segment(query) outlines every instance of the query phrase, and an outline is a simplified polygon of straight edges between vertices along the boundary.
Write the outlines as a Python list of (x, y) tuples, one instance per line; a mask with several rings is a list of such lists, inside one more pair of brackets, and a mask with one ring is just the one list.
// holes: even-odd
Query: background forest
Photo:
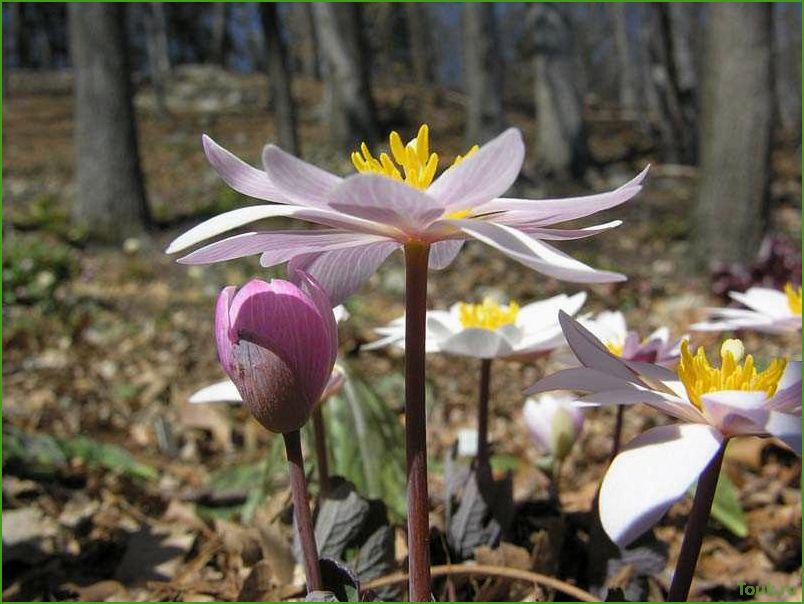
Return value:
[[(380, 147), (392, 129), (409, 138), (426, 122), (434, 142), (449, 158), (513, 125), (523, 130), (528, 154), (513, 196), (554, 197), (614, 189), (651, 164), (646, 187), (636, 199), (604, 216), (626, 222), (611, 234), (562, 246), (582, 261), (629, 275), (628, 282), (591, 286), (584, 312), (620, 309), (643, 335), (662, 325), (679, 337), (711, 306), (726, 306), (728, 291), (801, 282), (801, 14), (800, 4), (540, 3), (339, 3), (3, 3), (2, 255), (3, 259), (3, 600), (270, 600), (298, 597), (301, 582), (292, 552), (288, 496), (281, 445), (237, 406), (189, 404), (190, 393), (223, 377), (213, 346), (213, 309), (221, 286), (285, 274), (283, 268), (261, 269), (255, 257), (207, 266), (180, 266), (163, 251), (176, 234), (217, 213), (255, 203), (228, 188), (207, 163), (200, 143), (204, 132), (254, 166), (268, 141), (340, 175), (354, 172), (349, 157), (362, 141)], [(457, 558), (448, 525), (453, 488), (465, 463), (457, 443), (463, 429), (473, 429), (477, 366), (471, 359), (428, 356), (433, 562), (469, 560), (563, 577), (600, 597), (660, 598), (679, 548), (688, 502), (680, 502), (633, 557), (589, 562), (578, 558), (590, 509), (610, 452), (611, 409), (593, 410), (560, 478), (561, 516), (546, 504), (549, 480), (539, 452), (521, 425), (522, 389), (549, 370), (551, 360), (500, 365), (491, 385), (493, 462), (497, 475), (510, 473), (518, 515), (517, 533), (498, 548), (484, 546)], [(378, 328), (402, 314), (404, 270), (395, 256), (346, 306), (351, 317), (340, 325), (342, 355), (350, 380), (325, 409), (333, 474), (345, 476), (363, 497), (383, 499), (395, 531), (391, 556), (360, 570), (366, 580), (401, 569), (405, 558), (401, 351), (391, 348), (366, 351)], [(695, 585), (699, 599), (744, 599), (739, 582), (790, 587), (789, 600), (801, 600), (800, 460), (769, 441), (752, 439), (729, 446), (725, 468), (729, 490), (706, 538)], [(493, 296), (524, 301), (582, 289), (542, 277), (472, 242), (451, 268), (430, 278), (430, 309)], [(508, 578), (439, 579), (437, 599), (546, 600), (554, 594)], [(800, 359), (800, 341), (794, 336), (764, 337), (745, 332), (745, 345), (768, 357), (784, 351)], [(664, 419), (641, 409), (626, 417), (626, 439)], [(336, 514), (352, 514), (348, 498)]]

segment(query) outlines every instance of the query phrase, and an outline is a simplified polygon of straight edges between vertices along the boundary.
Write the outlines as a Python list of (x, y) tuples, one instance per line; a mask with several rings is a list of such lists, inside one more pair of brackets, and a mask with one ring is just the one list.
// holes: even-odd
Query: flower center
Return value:
[(604, 343), (609, 352), (616, 356), (622, 356), (624, 348), (624, 343), (612, 340), (611, 340)]
[[(389, 137), (390, 156), (386, 153), (381, 153), (378, 159), (373, 156), (365, 143), (361, 143), (359, 152), (355, 150), (351, 155), (351, 161), (359, 173), (374, 173), (383, 175), (418, 189), (427, 189), (434, 179), (439, 161), (438, 155), (429, 151), (429, 127), (424, 123), (419, 129), (417, 136), (405, 145), (397, 131), (392, 131)], [(477, 150), (478, 146), (474, 145), (462, 156), (457, 156), (450, 167), (457, 166), (467, 157)], [(470, 212), (466, 211), (466, 215), (459, 217), (466, 217)]]
[(795, 315), (802, 316), (802, 287), (800, 286), (796, 289), (790, 282), (784, 286), (784, 291), (787, 297), (787, 301), (791, 312)]
[(464, 328), (479, 328), (493, 331), (505, 325), (514, 324), (520, 309), (519, 305), (511, 300), (507, 306), (503, 306), (488, 298), (480, 304), (459, 303), (459, 318), (461, 323)]
[(729, 390), (748, 391), (764, 391), (769, 397), (775, 393), (787, 363), (787, 359), (774, 359), (764, 371), (757, 371), (752, 355), (747, 355), (742, 363), (745, 350), (741, 340), (729, 339), (723, 343), (720, 350), (721, 366), (717, 368), (711, 366), (703, 347), (699, 347), (694, 356), (690, 351), (688, 341), (684, 340), (681, 344), (681, 356), (677, 371), (691, 401), (697, 408), (702, 409), (701, 396), (706, 393)]

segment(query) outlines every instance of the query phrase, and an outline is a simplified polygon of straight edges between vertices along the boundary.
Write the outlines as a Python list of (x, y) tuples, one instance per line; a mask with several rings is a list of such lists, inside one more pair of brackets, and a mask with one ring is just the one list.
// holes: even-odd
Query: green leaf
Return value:
[[(740, 503), (736, 488), (729, 478), (722, 472), (718, 480), (711, 510), (711, 517), (716, 520), (737, 537), (744, 538), (748, 536), (749, 532), (744, 513)], [(694, 495), (695, 485), (687, 492), (690, 496)]]

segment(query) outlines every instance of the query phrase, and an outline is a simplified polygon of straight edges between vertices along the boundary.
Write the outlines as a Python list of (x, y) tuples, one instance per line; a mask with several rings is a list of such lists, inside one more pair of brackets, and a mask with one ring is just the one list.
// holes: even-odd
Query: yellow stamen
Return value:
[(624, 343), (620, 342), (613, 341), (609, 341), (604, 344), (609, 351), (616, 356), (622, 356), (624, 348)]
[(691, 401), (697, 408), (702, 409), (701, 396), (707, 393), (728, 390), (751, 391), (763, 391), (770, 397), (775, 393), (787, 363), (787, 359), (774, 359), (764, 371), (757, 371), (752, 355), (747, 355), (741, 365), (745, 350), (741, 340), (731, 339), (723, 343), (720, 350), (721, 366), (717, 369), (710, 364), (703, 347), (699, 347), (694, 355), (690, 352), (688, 340), (681, 342), (681, 357), (677, 371)]
[[(433, 182), (438, 168), (439, 158), (437, 154), (430, 152), (428, 125), (421, 125), (415, 138), (405, 145), (397, 132), (391, 132), (389, 139), (390, 154), (381, 153), (379, 160), (374, 157), (365, 143), (360, 144), (360, 150), (351, 154), (352, 163), (358, 172), (380, 174), (418, 189), (426, 189)], [(450, 167), (456, 166), (477, 150), (478, 146), (474, 145), (462, 156), (457, 156)], [(460, 218), (468, 217), (472, 212), (464, 210), (453, 213)], [(450, 218), (457, 217), (451, 214)]]
[(784, 286), (784, 291), (787, 297), (787, 301), (791, 312), (795, 315), (802, 316), (802, 287), (800, 286), (796, 289), (790, 282)]
[(490, 330), (495, 330), (505, 325), (514, 324), (516, 320), (520, 307), (516, 302), (510, 301), (507, 306), (503, 306), (488, 298), (480, 304), (459, 303), (459, 318), (461, 323), (464, 328), (478, 328)]

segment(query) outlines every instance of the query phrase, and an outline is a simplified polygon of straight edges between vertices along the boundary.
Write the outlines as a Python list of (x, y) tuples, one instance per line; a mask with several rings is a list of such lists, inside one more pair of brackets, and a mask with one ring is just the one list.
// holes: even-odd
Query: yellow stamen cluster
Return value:
[(623, 352), (624, 348), (624, 343), (615, 341), (609, 341), (604, 344), (609, 351), (616, 356), (621, 356)]
[[(438, 166), (439, 158), (436, 153), (431, 153), (429, 147), (429, 127), (424, 123), (419, 129), (417, 136), (405, 145), (396, 131), (390, 133), (389, 144), (391, 155), (387, 153), (381, 153), (378, 159), (374, 157), (365, 143), (360, 144), (360, 152), (356, 151), (351, 154), (351, 161), (359, 173), (377, 173), (419, 189), (426, 189), (433, 182)], [(457, 156), (451, 166), (456, 166), (479, 148), (476, 144), (463, 156)]]
[(797, 289), (790, 283), (784, 286), (784, 291), (787, 297), (787, 301), (791, 312), (795, 315), (802, 316), (802, 288), (800, 285)]
[(488, 298), (480, 304), (459, 303), (459, 318), (461, 323), (464, 328), (478, 328), (490, 330), (495, 330), (505, 325), (514, 324), (520, 309), (519, 305), (512, 300), (507, 306), (503, 306)]
[(711, 366), (703, 348), (699, 347), (694, 356), (690, 351), (688, 342), (684, 340), (681, 344), (681, 357), (677, 371), (691, 401), (697, 408), (702, 409), (701, 396), (707, 393), (728, 390), (749, 391), (764, 391), (769, 397), (775, 393), (779, 382), (787, 364), (787, 359), (774, 359), (764, 371), (757, 371), (752, 355), (747, 355), (742, 363), (745, 348), (740, 340), (730, 339), (723, 343), (720, 350), (721, 366), (717, 368)]

